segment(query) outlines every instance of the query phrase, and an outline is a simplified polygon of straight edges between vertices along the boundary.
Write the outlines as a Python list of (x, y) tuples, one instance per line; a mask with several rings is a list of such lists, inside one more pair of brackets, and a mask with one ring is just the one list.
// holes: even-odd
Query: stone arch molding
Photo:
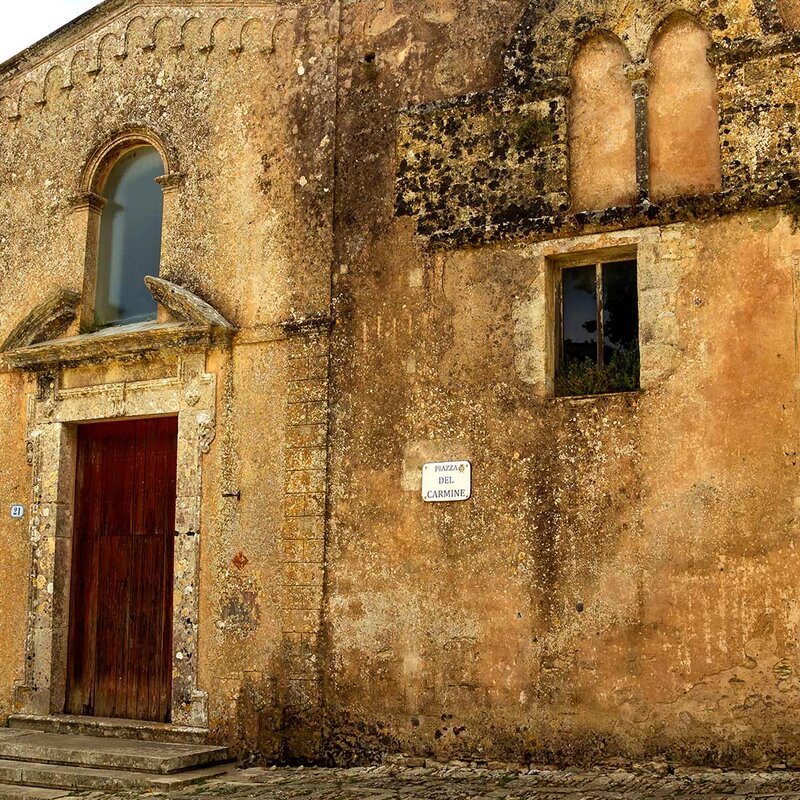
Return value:
[(523, 88), (539, 82), (563, 81), (570, 71), (572, 62), (585, 39), (600, 29), (617, 37), (627, 49), (633, 62), (645, 61), (651, 41), (664, 20), (677, 13), (687, 13), (714, 34), (720, 32), (720, 19), (727, 16), (744, 33), (776, 33), (784, 30), (777, 0), (754, 0), (749, 18), (733, 0), (723, 0), (713, 9), (701, 0), (591, 0), (579, 4), (567, 0), (532, 0), (522, 18), (505, 59), (505, 82)]
[[(247, 53), (267, 59), (284, 47), (293, 49), (295, 40), (304, 42), (318, 8), (311, 6), (275, 5), (252, 8), (189, 10), (185, 7), (160, 8), (144, 13), (137, 9), (113, 21), (113, 31), (108, 24), (89, 32), (78, 41), (29, 70), (22, 61), (17, 70), (4, 79), (0, 75), (0, 126), (16, 123), (33, 109), (40, 109), (58, 100), (63, 94), (79, 88), (81, 84), (107, 71), (117, 69), (129, 58), (142, 58), (159, 48), (161, 57), (208, 59), (212, 53), (232, 62)], [(297, 37), (287, 35), (287, 27), (300, 24), (301, 28)]]
[(104, 138), (101, 144), (95, 147), (85, 162), (79, 183), (79, 194), (100, 192), (102, 184), (108, 172), (122, 153), (135, 147), (144, 145), (153, 147), (158, 153), (164, 166), (164, 176), (181, 175), (178, 165), (178, 157), (176, 149), (168, 143), (168, 139), (146, 125), (132, 123), (123, 128), (116, 130)]

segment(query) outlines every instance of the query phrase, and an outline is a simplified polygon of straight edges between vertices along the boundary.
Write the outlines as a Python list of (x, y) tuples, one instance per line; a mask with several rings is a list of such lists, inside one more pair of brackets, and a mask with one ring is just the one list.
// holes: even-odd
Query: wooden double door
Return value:
[(172, 621), (177, 451), (177, 417), (89, 424), (78, 428), (66, 699), (65, 712), (72, 714), (168, 722), (170, 711), (172, 659)]

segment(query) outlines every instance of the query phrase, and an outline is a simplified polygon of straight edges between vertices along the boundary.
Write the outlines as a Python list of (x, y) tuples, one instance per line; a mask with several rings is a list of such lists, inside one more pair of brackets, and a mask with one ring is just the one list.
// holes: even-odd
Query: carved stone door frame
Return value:
[(60, 370), (37, 376), (37, 393), (28, 400), (28, 460), (34, 472), (29, 529), (32, 553), (23, 681), (17, 687), (16, 706), (19, 713), (47, 715), (63, 713), (65, 696), (77, 424), (115, 419), (178, 415), (178, 451), (173, 616), (172, 705), (171, 722), (175, 725), (206, 728), (208, 723), (207, 694), (198, 688), (199, 578), (201, 530), (202, 462), (215, 436), (216, 376), (205, 372), (206, 349), (182, 353), (176, 375), (162, 379), (104, 384), (78, 388), (61, 388)]

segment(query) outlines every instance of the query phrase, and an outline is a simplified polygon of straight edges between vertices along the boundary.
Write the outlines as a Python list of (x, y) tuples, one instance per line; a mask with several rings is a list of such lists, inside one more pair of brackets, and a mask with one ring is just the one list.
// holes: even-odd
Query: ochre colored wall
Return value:
[[(790, 760), (797, 747), (796, 430), (796, 235), (791, 204), (798, 178), (790, 141), (796, 117), (795, 45), (772, 13), (725, 0), (713, 12), (694, 8), (709, 34), (720, 102), (722, 187), (688, 169), (664, 195), (696, 185), (706, 196), (641, 202), (632, 190), (629, 132), (613, 179), (615, 208), (575, 214), (601, 195), (569, 185), (581, 164), (571, 123), (581, 103), (607, 103), (603, 81), (586, 97), (568, 97), (573, 63), (589, 27), (617, 37), (642, 69), (653, 37), (676, 3), (582, 5), (562, 0), (550, 11), (523, 0), (362, 0), (350, 4), (135, 6), (115, 1), (3, 68), (0, 101), (0, 339), (58, 287), (82, 288), (85, 245), (70, 203), (92, 149), (132, 123), (160, 134), (185, 177), (173, 200), (162, 275), (210, 302), (238, 328), (230, 346), (210, 349), (205, 370), (216, 377), (216, 437), (204, 459), (200, 584), (199, 685), (208, 693), (211, 734), (249, 762), (288, 759), (354, 764), (397, 752), (442, 758), (587, 761), (667, 755), (681, 761), (761, 764)], [(557, 257), (635, 251), (638, 262), (642, 392), (579, 399), (553, 399), (553, 278)], [(26, 400), (37, 387), (11, 370), (0, 372), (0, 556), (0, 719), (12, 711), (13, 685), (23, 672), (30, 530), (6, 516), (9, 503), (31, 496), (31, 470), (25, 459)], [(474, 464), (474, 497), (465, 504), (425, 505), (418, 489), (423, 462), (466, 457)], [(140, 379), (175, 355), (66, 370), (71, 385)], [(764, 36), (772, 49), (750, 60), (752, 40)], [(760, 103), (781, 74), (780, 97)]]
[(678, 15), (668, 20), (656, 35), (651, 52), (653, 76), (650, 86), (648, 129), (650, 152), (650, 188), (653, 199), (658, 200), (683, 194), (694, 194), (718, 190), (721, 186), (719, 135), (719, 108), (715, 71), (706, 58), (711, 39), (707, 31), (693, 20)]
[(593, 36), (584, 43), (573, 64), (571, 76), (572, 86), (570, 113), (570, 185), (573, 209), (578, 210), (598, 209), (632, 202), (636, 196), (635, 108), (630, 83), (624, 72), (624, 66), (630, 59), (622, 43), (613, 36)]
[[(350, 413), (335, 429), (329, 615), (333, 653), (328, 695), (331, 718), (348, 732), (365, 723), (374, 738), (358, 741), (363, 749), (387, 747), (449, 757), (594, 760), (622, 752), (638, 758), (666, 753), (680, 760), (761, 760), (796, 747), (791, 678), (797, 670), (794, 496), (796, 492), (795, 306), (792, 255), (798, 244), (789, 220), (773, 211), (711, 223), (647, 231), (640, 241), (640, 317), (643, 334), (669, 316), (675, 337), (670, 354), (643, 336), (642, 375), (652, 375), (642, 394), (567, 400), (541, 397), (534, 375), (521, 374), (514, 327), (533, 325), (520, 300), (540, 303), (544, 252), (571, 251), (577, 240), (440, 256), (426, 267), (424, 285), (411, 287), (409, 265), (389, 252), (369, 259), (382, 273), (381, 289), (355, 286), (350, 340), (337, 350), (341, 400)], [(474, 496), (465, 505), (427, 506), (404, 469), (441, 458), (470, 458), (474, 465)], [(521, 346), (544, 351), (543, 336), (525, 344)], [(610, 235), (591, 244), (614, 245)], [(395, 300), (381, 305), (376, 292)]]

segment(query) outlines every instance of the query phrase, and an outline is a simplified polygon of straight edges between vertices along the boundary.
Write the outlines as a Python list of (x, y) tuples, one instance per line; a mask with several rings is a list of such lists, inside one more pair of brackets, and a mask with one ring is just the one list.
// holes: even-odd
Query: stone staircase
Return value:
[[(126, 730), (118, 721), (77, 718), (30, 719), (12, 718), (10, 728), (0, 729), (0, 800), (54, 800), (82, 790), (176, 791), (232, 772), (226, 748), (208, 746), (196, 741), (190, 731), (181, 732), (167, 726), (131, 724)], [(171, 734), (172, 738), (184, 737), (184, 741), (152, 741), (159, 733)], [(86, 735), (86, 728), (95, 735)]]

